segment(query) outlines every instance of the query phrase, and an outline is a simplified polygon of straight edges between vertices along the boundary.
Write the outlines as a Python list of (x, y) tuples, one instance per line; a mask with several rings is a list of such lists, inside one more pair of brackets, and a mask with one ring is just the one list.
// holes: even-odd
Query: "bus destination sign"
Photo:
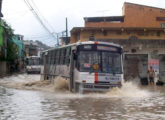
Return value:
[(103, 50), (110, 51), (114, 51), (115, 52), (119, 50), (115, 47), (108, 46), (104, 46), (98, 45), (97, 48), (97, 50)]

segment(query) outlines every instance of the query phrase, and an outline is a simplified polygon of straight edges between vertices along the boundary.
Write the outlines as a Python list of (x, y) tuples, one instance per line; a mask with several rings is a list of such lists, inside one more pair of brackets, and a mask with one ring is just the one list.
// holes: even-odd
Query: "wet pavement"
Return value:
[(17, 75), (1, 79), (0, 80), (0, 120), (52, 120), (52, 119), (57, 120), (105, 120), (109, 119), (120, 120), (165, 120), (165, 86), (160, 87), (154, 86), (148, 86), (140, 87), (132, 83), (125, 83), (121, 89), (115, 88), (106, 93), (99, 94), (95, 93), (82, 95), (69, 93), (66, 89), (59, 90), (55, 89), (55, 86), (49, 85), (39, 85), (41, 86), (35, 85), (28, 85), (24, 84), (27, 83), (34, 82), (39, 81), (39, 75), (28, 75), (25, 74), (21, 75)]

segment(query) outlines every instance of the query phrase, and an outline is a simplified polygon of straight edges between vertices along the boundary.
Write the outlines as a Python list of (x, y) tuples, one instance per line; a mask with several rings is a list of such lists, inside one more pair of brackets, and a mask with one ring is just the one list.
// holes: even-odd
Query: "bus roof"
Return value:
[(74, 46), (86, 44), (100, 44), (109, 45), (121, 48), (123, 47), (121, 46), (120, 45), (108, 42), (92, 41), (86, 41), (84, 42), (78, 42), (67, 45), (63, 46), (60, 46), (53, 48), (43, 51), (44, 52), (50, 51), (55, 49), (66, 48), (64, 47)]

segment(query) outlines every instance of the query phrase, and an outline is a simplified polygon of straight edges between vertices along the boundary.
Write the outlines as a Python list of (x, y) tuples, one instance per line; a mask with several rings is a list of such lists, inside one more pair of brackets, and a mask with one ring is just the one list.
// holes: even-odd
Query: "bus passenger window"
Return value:
[(65, 49), (61, 49), (60, 62), (61, 65), (64, 65), (64, 59)]
[(70, 61), (70, 52), (71, 54), (70, 49), (71, 51), (70, 47), (66, 49), (66, 55), (65, 64), (68, 65), (69, 65)]
[(50, 51), (48, 54), (48, 64), (50, 64)]
[(54, 54), (54, 59), (53, 57), (54, 61), (54, 66), (56, 63), (56, 53), (57, 51), (55, 49)]
[(62, 64), (65, 65), (66, 53), (66, 49), (64, 47), (62, 57)]
[(56, 65), (60, 64), (59, 63), (59, 56), (60, 58), (59, 53), (61, 51), (57, 50), (56, 59)]

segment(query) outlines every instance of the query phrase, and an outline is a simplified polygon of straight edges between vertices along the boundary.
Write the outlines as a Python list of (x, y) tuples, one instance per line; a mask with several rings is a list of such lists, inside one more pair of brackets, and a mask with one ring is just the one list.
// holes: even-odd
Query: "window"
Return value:
[(115, 53), (99, 51), (100, 52), (96, 51), (80, 51), (78, 58), (78, 66), (77, 66), (80, 71), (85, 72), (99, 72), (115, 74), (120, 74), (122, 72), (121, 63), (121, 57), (120, 53)]
[(59, 63), (60, 55), (60, 50), (57, 50), (56, 57), (56, 65), (60, 64)]
[(161, 26), (163, 28), (165, 28), (165, 23), (162, 23)]
[(27, 65), (40, 65), (40, 58), (36, 57), (37, 58), (28, 58), (27, 61)]
[(69, 65), (70, 61), (71, 49), (69, 46), (67, 49), (66, 47), (66, 55), (65, 64), (68, 65)]
[(118, 73), (121, 73), (121, 58), (119, 53), (112, 53), (106, 52), (102, 52), (102, 71), (106, 73), (116, 73), (114, 74)]
[(50, 50), (48, 53), (48, 64), (50, 64), (51, 57)]
[(165, 17), (156, 17), (156, 20), (159, 21), (165, 21)]
[(63, 65), (64, 55), (64, 49), (61, 49), (60, 52), (60, 65)]
[(56, 56), (57, 50), (54, 50), (54, 55), (53, 60), (54, 58), (54, 64), (56, 64)]
[(67, 64), (65, 63), (66, 59), (66, 48), (64, 48), (63, 51), (63, 64)]
[[(79, 57), (78, 58), (79, 64), (78, 62), (79, 66), (78, 64), (80, 71), (97, 72), (101, 71), (101, 67), (100, 54), (98, 52), (90, 51), (81, 51)], [(94, 69), (94, 66), (97, 66), (97, 69)]]
[(53, 60), (54, 54), (53, 53), (55, 52), (51, 51), (50, 54), (51, 52), (50, 56), (51, 54), (50, 59), (50, 64), (53, 64), (54, 62), (54, 58)]

